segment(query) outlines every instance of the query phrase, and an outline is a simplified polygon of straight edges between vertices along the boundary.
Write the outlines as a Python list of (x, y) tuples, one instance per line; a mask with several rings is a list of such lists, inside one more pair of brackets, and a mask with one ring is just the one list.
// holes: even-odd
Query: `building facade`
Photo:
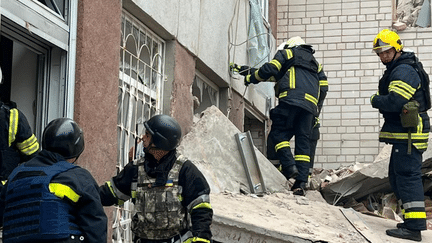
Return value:
[[(270, 60), (276, 47), (277, 19), (277, 1), (257, 0), (231, 0), (213, 1), (209, 0), (155, 1), (127, 0), (2, 0), (0, 4), (1, 28), (1, 65), (5, 79), (0, 91), (2, 99), (15, 101), (28, 118), (32, 128), (39, 140), (46, 124), (56, 117), (70, 117), (77, 121), (84, 131), (86, 147), (77, 164), (89, 170), (100, 185), (112, 177), (127, 163), (129, 149), (135, 145), (135, 139), (142, 130), (140, 124), (154, 114), (170, 114), (180, 122), (184, 135), (188, 132), (201, 111), (212, 105), (216, 106), (242, 131), (250, 131), (258, 148), (264, 153), (269, 124), (268, 114), (275, 101), (272, 94), (272, 86), (253, 87), (245, 88), (242, 77), (229, 71), (229, 62), (252, 65)], [(131, 204), (114, 210), (117, 222), (129, 218)], [(130, 239), (130, 232), (115, 229), (112, 233), (123, 239)], [(112, 216), (113, 208), (107, 210), (107, 215)]]
[[(290, 37), (298, 35), (304, 38), (306, 42), (314, 46), (318, 60), (322, 63), (328, 78), (329, 90), (321, 116), (321, 138), (317, 147), (316, 167), (335, 169), (343, 165), (350, 165), (356, 162), (365, 163), (371, 163), (384, 145), (378, 142), (378, 133), (383, 123), (382, 117), (370, 104), (370, 96), (377, 91), (378, 82), (385, 69), (376, 54), (372, 53), (372, 42), (381, 29), (397, 29), (405, 47), (414, 51), (422, 63), (427, 73), (431, 76), (432, 68), (432, 30), (430, 22), (430, 1), (390, 0), (309, 0), (305, 1), (287, 0), (278, 0), (278, 44)], [(405, 29), (403, 21), (409, 17), (410, 21)], [(425, 6), (422, 11), (423, 2)]]

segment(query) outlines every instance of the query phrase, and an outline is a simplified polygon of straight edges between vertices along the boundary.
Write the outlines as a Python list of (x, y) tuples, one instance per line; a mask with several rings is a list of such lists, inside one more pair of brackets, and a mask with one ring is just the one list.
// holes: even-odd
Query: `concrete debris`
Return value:
[[(202, 112), (201, 117), (194, 125), (189, 133), (184, 136), (177, 151), (183, 156), (194, 162), (208, 180), (213, 193), (219, 193), (227, 190), (232, 192), (249, 191), (245, 185), (249, 184), (235, 137), (235, 134), (242, 132), (216, 107), (212, 106)], [(255, 148), (257, 158), (266, 187), (269, 192), (278, 192), (286, 190), (286, 186), (287, 180), (259, 150)]]
[[(385, 146), (380, 154), (377, 158), (374, 163), (364, 164), (355, 164), (351, 166), (341, 168), (335, 171), (330, 170), (326, 172), (323, 172), (329, 183), (322, 188), (321, 189), (323, 196), (328, 203), (334, 205), (338, 205), (338, 203), (345, 203), (345, 200), (351, 197), (357, 200), (363, 198), (372, 193), (379, 192), (388, 193), (392, 191), (387, 177), (388, 173), (389, 155), (391, 150), (391, 146)], [(319, 178), (323, 178), (322, 174)]]
[[(374, 162), (369, 164), (357, 164), (336, 170), (316, 169), (311, 179), (305, 197), (297, 196), (288, 190), (293, 181), (288, 181), (265, 156), (255, 149), (262, 175), (267, 191), (264, 195), (256, 195), (250, 192), (246, 173), (234, 135), (240, 132), (216, 107), (212, 106), (201, 113), (201, 117), (194, 125), (189, 133), (184, 136), (178, 149), (182, 158), (191, 160), (201, 171), (207, 179), (211, 188), (211, 202), (214, 212), (212, 228), (213, 239), (218, 242), (270, 242), (274, 243), (299, 242), (389, 242), (396, 243), (405, 241), (385, 235), (385, 229), (395, 228), (396, 223), (401, 221), (400, 206), (390, 189), (387, 174), (391, 146), (385, 146)], [(424, 152), (424, 176), (429, 179), (427, 188), (432, 188), (432, 150)], [(426, 204), (427, 218), (432, 220), (432, 201), (427, 197)], [(422, 235), (424, 239), (432, 239), (432, 231), (423, 231)], [(432, 221), (428, 221), (428, 227), (432, 227)], [(352, 211), (340, 210), (344, 208)]]
[(400, 22), (405, 23), (405, 24), (410, 27), (414, 27), (418, 25), (416, 24), (420, 11), (422, 8), (424, 0), (400, 0), (398, 1), (397, 10), (397, 21)]

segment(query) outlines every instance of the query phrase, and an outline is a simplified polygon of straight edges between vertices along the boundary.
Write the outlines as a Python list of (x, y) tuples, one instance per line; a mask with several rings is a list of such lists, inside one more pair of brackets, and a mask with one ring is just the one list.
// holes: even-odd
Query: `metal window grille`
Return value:
[[(162, 106), (165, 48), (165, 44), (163, 40), (157, 36), (131, 15), (124, 10), (122, 16), (119, 79), (118, 108), (118, 122), (117, 127), (118, 143), (118, 171), (121, 171), (128, 162), (130, 148), (135, 145), (135, 138), (143, 133), (136, 124), (141, 124), (154, 115), (161, 113)], [(117, 243), (132, 242), (132, 235), (130, 230), (131, 222), (131, 216), (133, 216), (133, 206), (131, 202), (127, 202), (121, 207), (117, 207), (115, 211), (113, 230), (113, 242)]]

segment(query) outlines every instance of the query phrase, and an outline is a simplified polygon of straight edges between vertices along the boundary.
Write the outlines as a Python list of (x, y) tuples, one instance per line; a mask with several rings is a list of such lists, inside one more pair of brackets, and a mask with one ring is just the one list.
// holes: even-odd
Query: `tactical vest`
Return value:
[(136, 193), (136, 198), (135, 209), (136, 213), (132, 223), (132, 230), (134, 234), (141, 238), (146, 239), (159, 240), (170, 239), (184, 231), (187, 227), (187, 221), (185, 208), (181, 205), (180, 197), (183, 189), (178, 184), (179, 172), (183, 164), (182, 162), (176, 161), (169, 173), (167, 181), (165, 186), (155, 187), (150, 187), (157, 180), (154, 178), (150, 178), (145, 171), (144, 166), (144, 158), (138, 162), (138, 181)]
[(8, 243), (32, 242), (33, 239), (48, 240), (63, 239), (68, 238), (71, 234), (78, 235), (82, 235), (77, 226), (74, 222), (75, 218), (71, 215), (72, 205), (62, 200), (50, 192), (49, 188), (49, 184), (52, 178), (59, 174), (75, 167), (75, 166), (65, 161), (61, 161), (51, 166), (33, 167), (25, 167), (23, 164), (11, 173), (8, 183), (6, 198), (6, 205), (4, 217), (3, 242)]

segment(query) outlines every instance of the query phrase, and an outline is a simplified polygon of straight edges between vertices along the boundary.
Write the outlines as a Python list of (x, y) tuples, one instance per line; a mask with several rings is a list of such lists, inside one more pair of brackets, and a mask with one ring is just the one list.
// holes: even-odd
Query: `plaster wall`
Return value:
[[(316, 167), (331, 168), (337, 168), (342, 165), (348, 165), (355, 162), (372, 163), (384, 144), (378, 142), (378, 133), (383, 123), (382, 117), (377, 110), (370, 106), (370, 96), (378, 90), (378, 82), (385, 69), (376, 55), (371, 52), (373, 40), (379, 31), (392, 26), (392, 17), (394, 6), (391, 0), (318, 0), (308, 1), (286, 0), (278, 0), (278, 44), (291, 37), (299, 35), (315, 48), (318, 61), (322, 63), (328, 78), (329, 90), (321, 116), (321, 136), (316, 153)], [(427, 73), (431, 74), (432, 60), (432, 28), (411, 28), (398, 32), (406, 48), (413, 49), (424, 66)]]
[(103, 183), (116, 173), (117, 155), (117, 109), (119, 54), (120, 38), (121, 8), (121, 2), (117, 0), (84, 0), (79, 2), (78, 8), (79, 16), (77, 30), (76, 76), (74, 118), (83, 130), (85, 139), (85, 150), (77, 162), (80, 166), (89, 170), (99, 184)]
[[(180, 47), (185, 49), (189, 55), (195, 58), (196, 63), (195, 67), (209, 79), (221, 88), (227, 88), (231, 89), (227, 98), (232, 100), (231, 94), (240, 95), (244, 93), (243, 77), (239, 76), (231, 78), (229, 72), (229, 61), (247, 65), (247, 35), (249, 19), (249, 0), (234, 1), (230, 0), (203, 0), (199, 1), (189, 0), (174, 1), (164, 0), (159, 1), (139, 0), (123, 0), (124, 4), (129, 11), (139, 18), (154, 31), (167, 41), (175, 41), (179, 44), (166, 50), (175, 51)], [(245, 94), (245, 99), (254, 105), (262, 114), (266, 114), (265, 97), (251, 87)], [(166, 59), (170, 66), (176, 68), (180, 65), (187, 65), (187, 61), (174, 62)], [(172, 82), (178, 74), (168, 72), (167, 81)], [(234, 104), (221, 104), (222, 107), (229, 108), (223, 111), (226, 115)], [(276, 1), (272, 1), (270, 12), (274, 14)], [(165, 89), (165, 105), (171, 90)], [(175, 84), (168, 84), (164, 87), (172, 86), (172, 91), (175, 91)], [(276, 40), (271, 36), (273, 48)], [(170, 93), (173, 98), (180, 94)], [(173, 109), (164, 105), (164, 110)], [(167, 52), (167, 56), (174, 55)], [(169, 102), (172, 106), (174, 103)]]

